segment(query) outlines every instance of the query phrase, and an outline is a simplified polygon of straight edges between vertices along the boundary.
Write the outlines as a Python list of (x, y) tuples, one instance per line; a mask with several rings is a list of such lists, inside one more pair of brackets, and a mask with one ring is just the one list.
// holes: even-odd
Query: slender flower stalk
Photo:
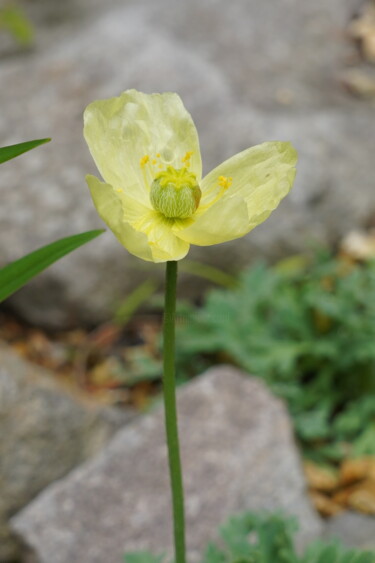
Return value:
[(175, 558), (175, 563), (185, 563), (186, 559), (185, 552), (185, 536), (184, 503), (182, 475), (179, 446), (176, 400), (175, 377), (175, 318), (177, 274), (177, 261), (168, 261), (166, 265), (166, 278), (165, 301), (163, 334), (164, 338), (163, 355), (163, 386), (165, 413), (165, 423), (167, 442), (173, 511)]

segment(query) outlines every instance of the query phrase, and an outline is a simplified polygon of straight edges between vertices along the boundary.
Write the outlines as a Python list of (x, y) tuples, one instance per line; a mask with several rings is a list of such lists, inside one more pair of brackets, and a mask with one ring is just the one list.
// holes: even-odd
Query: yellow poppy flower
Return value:
[(242, 237), (267, 218), (291, 188), (295, 177), (296, 151), (289, 142), (267, 142), (243, 151), (224, 162), (202, 179), (202, 168), (198, 137), (194, 123), (178, 95), (173, 93), (153, 94), (149, 95), (130, 89), (118, 97), (93, 102), (86, 108), (84, 116), (84, 135), (92, 155), (105, 183), (90, 175), (86, 178), (96, 209), (101, 217), (129, 252), (145, 260), (159, 262), (182, 259), (188, 252), (190, 244), (203, 246), (216, 244)]

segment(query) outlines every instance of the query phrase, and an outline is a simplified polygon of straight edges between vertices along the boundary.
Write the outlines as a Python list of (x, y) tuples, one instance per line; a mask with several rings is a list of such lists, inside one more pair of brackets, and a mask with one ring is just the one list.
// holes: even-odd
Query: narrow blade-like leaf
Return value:
[(0, 303), (24, 285), (31, 279), (56, 261), (77, 248), (95, 238), (105, 230), (93, 230), (61, 239), (43, 247), (25, 256), (0, 269)]
[(50, 138), (44, 138), (46, 139), (41, 139), (29, 141), (0, 148), (0, 164), (16, 157), (30, 150), (50, 141)]

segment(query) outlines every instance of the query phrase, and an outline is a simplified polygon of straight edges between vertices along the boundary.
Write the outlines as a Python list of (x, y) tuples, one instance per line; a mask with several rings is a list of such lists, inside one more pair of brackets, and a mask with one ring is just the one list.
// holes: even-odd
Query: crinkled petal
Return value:
[(190, 226), (185, 229), (178, 232), (178, 236), (191, 244), (202, 246), (208, 246), (235, 239), (240, 237), (249, 232), (249, 218), (246, 201), (240, 197), (233, 197), (228, 201), (223, 202), (221, 200), (211, 207), (203, 214)]
[(136, 228), (139, 229), (147, 235), (154, 262), (162, 262), (170, 260), (179, 260), (185, 257), (189, 250), (190, 245), (175, 234), (175, 226), (176, 220), (165, 217), (157, 211), (150, 211), (136, 224)]
[[(221, 164), (204, 178), (201, 185), (202, 191), (202, 199), (194, 224), (181, 232), (179, 236), (188, 242), (198, 245), (217, 244), (238, 238), (246, 234), (265, 220), (287, 194), (292, 187), (295, 176), (295, 167), (297, 159), (297, 154), (291, 143), (281, 142), (267, 142), (239, 153)], [(219, 180), (221, 176), (232, 179), (232, 184), (215, 203), (211, 204), (216, 194), (220, 192)]]
[[(202, 196), (201, 204), (203, 205), (210, 200), (212, 191), (218, 184), (218, 179), (222, 176), (233, 179), (229, 189), (224, 193), (223, 198), (228, 199), (234, 195), (243, 197), (247, 200), (253, 197), (257, 190), (266, 192), (270, 190), (276, 193), (280, 190), (280, 186), (286, 184), (290, 190), (295, 174), (295, 167), (297, 160), (297, 153), (293, 146), (288, 142), (273, 141), (263, 143), (245, 150), (228, 159), (213, 170), (201, 182)], [(280, 191), (284, 192), (284, 186)]]
[(148, 209), (138, 202), (134, 202), (134, 207), (125, 205), (123, 194), (119, 192), (110, 185), (102, 182), (93, 176), (87, 176), (86, 180), (90, 190), (93, 201), (99, 215), (113, 232), (121, 244), (132, 254), (144, 260), (153, 261), (151, 249), (147, 237), (144, 233), (135, 230), (126, 219), (127, 218), (134, 221), (139, 220), (143, 213), (147, 213)]
[(131, 253), (145, 260), (156, 262), (162, 262), (170, 260), (179, 260), (186, 256), (190, 245), (176, 236), (173, 230), (175, 221), (171, 219), (166, 219), (158, 212), (151, 210), (141, 203), (126, 194), (123, 190), (114, 188), (109, 184), (103, 183), (95, 177), (88, 175), (86, 179), (96, 208), (100, 216), (113, 232), (124, 247)]
[[(156, 174), (160, 171), (159, 166), (169, 165), (180, 169), (183, 165), (182, 160), (187, 152), (192, 152), (190, 159), (190, 169), (200, 182), (202, 165), (197, 132), (192, 119), (177, 94), (169, 93), (149, 95), (129, 89), (118, 97), (94, 102), (87, 107), (84, 114), (84, 135), (91, 153), (104, 180), (116, 188), (120, 188), (133, 197), (149, 205), (149, 187)], [(141, 168), (140, 161), (146, 154), (150, 157), (149, 163)], [(154, 159), (158, 161), (152, 165)]]

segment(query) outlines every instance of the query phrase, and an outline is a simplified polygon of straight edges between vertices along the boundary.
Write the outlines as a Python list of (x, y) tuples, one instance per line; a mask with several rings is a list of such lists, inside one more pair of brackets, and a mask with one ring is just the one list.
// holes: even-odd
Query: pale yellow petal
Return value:
[(144, 260), (154, 261), (151, 250), (147, 237), (144, 233), (135, 230), (128, 221), (137, 221), (143, 213), (147, 213), (148, 209), (138, 202), (130, 202), (134, 206), (125, 204), (124, 194), (119, 192), (110, 185), (99, 181), (95, 176), (87, 176), (86, 180), (90, 190), (93, 201), (99, 215), (113, 232), (121, 244), (132, 254)]
[(297, 161), (297, 153), (293, 146), (288, 142), (273, 141), (263, 143), (245, 150), (228, 159), (213, 170), (201, 182), (202, 196), (201, 204), (203, 206), (212, 199), (212, 193), (217, 185), (219, 189), (218, 178), (223, 177), (231, 178), (231, 185), (223, 195), (224, 200), (235, 196), (241, 196), (249, 202), (256, 191), (268, 194), (271, 190), (276, 196), (280, 190), (285, 197), (285, 191), (291, 188), (295, 175), (295, 168)]
[(221, 200), (211, 207), (203, 214), (197, 218), (192, 225), (178, 232), (178, 236), (191, 244), (202, 246), (208, 246), (235, 239), (245, 235), (249, 230), (249, 218), (246, 201), (240, 197), (234, 197), (227, 201), (223, 202)]
[[(135, 228), (139, 229), (146, 234), (151, 250), (154, 262), (162, 262), (170, 260), (179, 260), (185, 257), (189, 250), (190, 245), (174, 233), (178, 228), (175, 226), (182, 221), (167, 218), (163, 216), (158, 212), (151, 211), (135, 224)], [(187, 219), (187, 224), (190, 222)]]
[[(201, 159), (198, 136), (193, 120), (177, 94), (169, 93), (149, 95), (129, 89), (118, 97), (93, 102), (86, 108), (84, 116), (84, 135), (97, 166), (105, 181), (117, 188), (122, 188), (130, 195), (149, 205), (148, 189), (153, 179), (160, 170), (159, 166), (170, 165), (179, 169), (184, 165), (182, 161), (186, 153), (192, 153), (190, 157), (190, 171), (196, 174), (198, 181), (201, 177)], [(140, 160), (148, 154), (150, 160), (146, 166), (141, 167)]]
[(109, 184), (103, 183), (93, 176), (88, 175), (86, 178), (94, 203), (99, 215), (114, 233), (123, 246), (131, 253), (145, 260), (156, 262), (162, 262), (170, 260), (179, 260), (187, 255), (189, 244), (176, 236), (174, 232), (175, 224), (183, 222), (164, 218), (161, 214), (148, 208), (119, 189), (115, 189)]
[[(295, 166), (297, 159), (297, 154), (291, 143), (277, 142), (268, 142), (246, 150), (227, 160), (207, 175), (203, 180), (201, 186), (203, 193), (200, 206), (194, 224), (181, 232), (179, 236), (188, 242), (198, 245), (207, 245), (216, 244), (238, 238), (246, 234), (265, 220), (287, 194), (292, 186), (295, 176)], [(221, 177), (230, 179), (231, 185), (224, 191), (218, 182)]]

